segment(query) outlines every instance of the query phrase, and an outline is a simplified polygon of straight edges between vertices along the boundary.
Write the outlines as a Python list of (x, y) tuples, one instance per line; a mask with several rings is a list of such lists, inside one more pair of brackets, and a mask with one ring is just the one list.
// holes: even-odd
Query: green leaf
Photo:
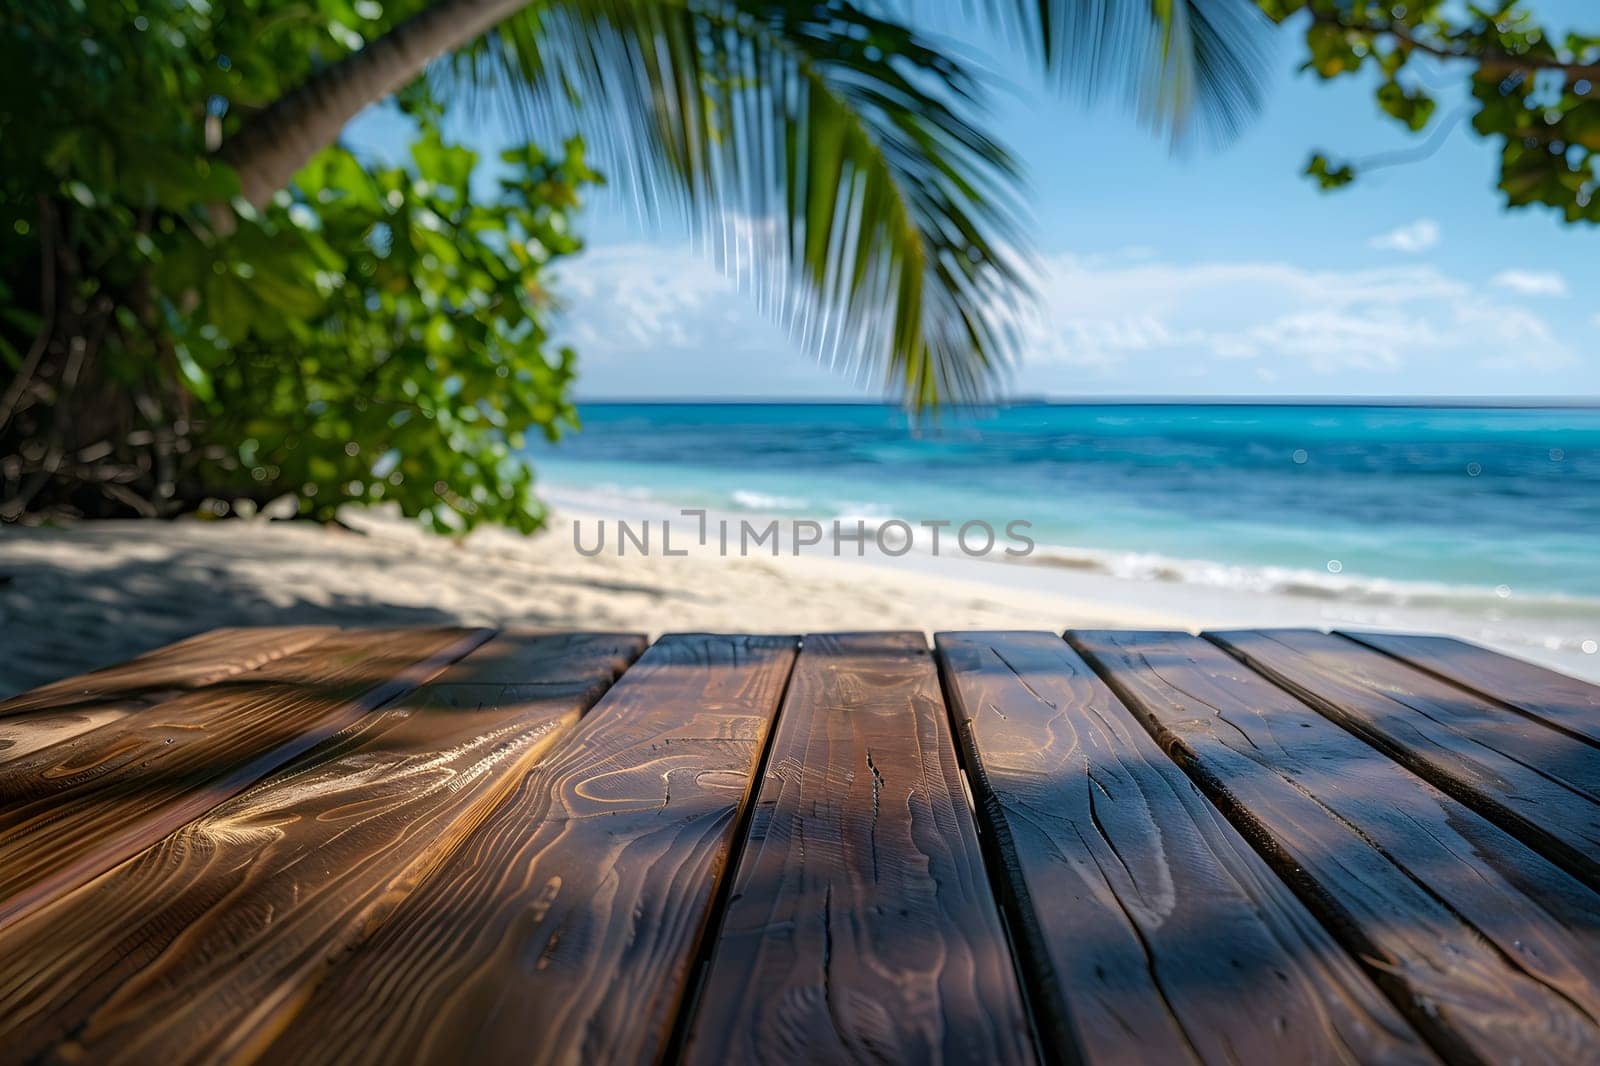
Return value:
[(1436, 103), (1432, 97), (1422, 90), (1408, 89), (1391, 79), (1380, 86), (1376, 94), (1380, 107), (1388, 114), (1401, 122), (1414, 132), (1425, 127), (1435, 111)]
[(469, 105), (490, 77), (524, 91), (515, 115), (533, 116), (541, 128), (577, 125), (588, 131), (610, 170), (621, 169), (657, 209), (686, 206), (705, 233), (721, 235), (732, 217), (750, 224), (728, 233), (763, 270), (751, 286), (770, 295), (775, 314), (811, 349), (830, 352), (846, 369), (874, 370), (917, 405), (979, 396), (994, 373), (1015, 355), (1009, 323), (1025, 293), (1019, 271), (1025, 239), (1013, 160), (982, 129), (983, 90), (971, 72), (910, 29), (839, 0), (816, 3), (686, 3), (667, 0), (561, 0), (512, 18), (454, 67), (446, 91)]
[(1319, 153), (1311, 156), (1303, 173), (1317, 182), (1322, 189), (1329, 190), (1340, 188), (1350, 184), (1356, 176), (1353, 168), (1346, 164), (1333, 165), (1326, 156)]
[(179, 344), (174, 347), (174, 353), (179, 372), (186, 387), (200, 399), (204, 401), (211, 401), (215, 399), (211, 378), (194, 359), (187, 345)]

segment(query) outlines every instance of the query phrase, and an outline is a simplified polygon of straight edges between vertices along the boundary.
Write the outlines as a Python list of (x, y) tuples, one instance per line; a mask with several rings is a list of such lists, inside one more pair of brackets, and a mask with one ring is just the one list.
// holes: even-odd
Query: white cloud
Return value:
[(1440, 227), (1433, 219), (1424, 218), (1371, 238), (1368, 243), (1371, 248), (1408, 253), (1418, 253), (1428, 250), (1439, 243), (1441, 235)]
[(578, 347), (647, 345), (670, 348), (692, 348), (710, 341), (707, 328), (716, 326), (716, 309), (738, 298), (733, 283), (703, 258), (683, 250), (629, 243), (597, 249), (567, 263), (560, 269), (557, 289), (570, 312), (563, 316), (564, 336)]
[(1549, 372), (1569, 367), (1577, 362), (1577, 356), (1557, 335), (1548, 322), (1534, 312), (1522, 307), (1474, 301), (1458, 305), (1453, 312), (1458, 332), (1465, 336), (1476, 338), (1480, 351), (1476, 365), (1493, 370)]
[[(720, 271), (711, 259), (686, 246), (639, 243), (599, 246), (561, 264), (553, 287), (564, 306), (553, 331), (556, 341), (572, 345), (579, 352), (579, 394), (588, 397), (667, 397), (788, 395), (800, 398), (861, 395), (864, 389), (850, 377), (833, 369), (797, 343), (761, 309), (760, 301)], [(749, 277), (747, 251), (733, 248), (728, 257), (734, 269)]]
[(1195, 360), (1289, 362), (1322, 376), (1348, 372), (1389, 372), (1415, 357), (1445, 354), (1477, 361), (1504, 361), (1508, 346), (1531, 366), (1570, 360), (1571, 354), (1543, 321), (1528, 311), (1489, 300), (1470, 285), (1425, 266), (1346, 271), (1320, 271), (1280, 262), (1206, 262), (1185, 264), (1062, 255), (1045, 260), (1037, 282), (1042, 310), (1026, 323), (1027, 359), (1040, 364), (1106, 369), (1140, 358), (1181, 366)]
[[(1020, 325), (1022, 361), (1011, 382), (1017, 392), (1077, 393), (1099, 388), (1152, 393), (1193, 390), (1246, 392), (1266, 385), (1289, 392), (1464, 391), (1480, 380), (1490, 389), (1574, 364), (1575, 352), (1540, 314), (1490, 290), (1421, 264), (1352, 270), (1321, 270), (1273, 260), (1175, 262), (1141, 249), (1109, 256), (1059, 255), (1036, 259), (1038, 304)], [(819, 361), (760, 311), (756, 301), (690, 248), (639, 243), (598, 248), (563, 264), (557, 288), (570, 307), (559, 334), (579, 349), (586, 395), (843, 395), (864, 390)]]
[(1552, 296), (1560, 297), (1568, 295), (1568, 287), (1564, 277), (1558, 273), (1550, 271), (1506, 270), (1497, 274), (1491, 279), (1490, 284), (1524, 295), (1533, 296)]

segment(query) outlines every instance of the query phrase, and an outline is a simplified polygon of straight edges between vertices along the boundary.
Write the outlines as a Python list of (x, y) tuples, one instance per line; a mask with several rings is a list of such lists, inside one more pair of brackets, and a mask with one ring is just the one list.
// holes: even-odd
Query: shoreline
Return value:
[[(1031, 558), (932, 556), (915, 550), (899, 557), (830, 555), (812, 548), (808, 555), (826, 563), (894, 573), (911, 573), (931, 581), (962, 580), (1017, 594), (1045, 595), (1101, 613), (1166, 618), (1166, 627), (1186, 630), (1278, 627), (1341, 628), (1446, 634), (1480, 644), (1585, 678), (1600, 681), (1600, 655), (1591, 650), (1600, 634), (1594, 620), (1600, 613), (1584, 598), (1554, 595), (1505, 601), (1490, 588), (1312, 574), (1269, 567), (1246, 568), (1197, 560), (1139, 556), (1150, 563), (1133, 576), (1105, 562), (1114, 553), (1042, 543)], [(679, 510), (656, 499), (631, 499), (546, 483), (542, 490), (566, 519), (654, 522), (679, 516)], [(765, 523), (776, 517), (756, 512), (707, 510), (709, 521)], [(1250, 581), (1216, 580), (1215, 573), (1230, 578), (1247, 571)]]
[[(670, 547), (682, 547), (682, 524), (701, 521), (721, 523), (730, 549), (738, 544), (742, 524), (754, 550), (760, 550), (765, 529), (776, 522), (781, 554), (790, 554), (793, 542), (783, 535), (803, 525), (821, 531), (822, 543), (803, 547), (805, 553), (847, 560), (864, 555), (892, 566), (904, 560), (938, 560), (943, 565), (1000, 563), (1014, 567), (1036, 567), (1093, 574), (1140, 583), (1202, 586), (1224, 595), (1234, 592), (1401, 607), (1434, 607), (1448, 611), (1482, 611), (1497, 621), (1515, 617), (1589, 620), (1600, 616), (1600, 597), (1539, 590), (1512, 594), (1509, 588), (1333, 571), (1325, 572), (1272, 564), (1251, 564), (1042, 541), (1030, 529), (1014, 533), (977, 519), (974, 524), (985, 527), (991, 548), (985, 555), (957, 548), (957, 526), (945, 521), (931, 538), (946, 550), (928, 550), (929, 533), (915, 534), (915, 522), (885, 513), (835, 514), (819, 520), (765, 509), (803, 502), (738, 490), (732, 494), (739, 509), (683, 508), (653, 496), (574, 490), (568, 485), (545, 486), (547, 496), (562, 501), (562, 510), (588, 521), (622, 522), (637, 536), (646, 522), (659, 533), (663, 520), (671, 521), (675, 532)], [(913, 529), (912, 542), (902, 551), (886, 552), (880, 539), (871, 551), (824, 550), (831, 542), (830, 523), (842, 526), (841, 543), (856, 544), (859, 528), (868, 544), (874, 543), (879, 530), (891, 524)], [(1026, 553), (1006, 550), (1026, 542)], [(1582, 644), (1580, 636), (1568, 641), (1574, 649)], [(583, 539), (595, 540), (592, 529)]]
[(349, 511), (346, 521), (360, 533), (296, 522), (242, 521), (106, 522), (51, 529), (6, 529), (0, 539), (0, 635), (11, 652), (0, 665), (0, 696), (100, 667), (217, 626), (322, 623), (350, 626), (468, 624), (642, 632), (879, 630), (1127, 628), (1179, 629), (1297, 626), (1449, 633), (1591, 680), (1600, 680), (1600, 655), (1528, 641), (1519, 621), (1492, 622), (1425, 607), (1362, 603), (1127, 578), (1081, 570), (953, 558), (860, 559), (803, 553), (725, 558), (694, 551), (685, 557), (581, 555), (573, 548), (571, 522), (644, 517), (577, 507), (549, 488), (554, 514), (546, 530), (529, 538), (491, 527), (458, 541), (430, 535), (404, 520), (376, 511)]

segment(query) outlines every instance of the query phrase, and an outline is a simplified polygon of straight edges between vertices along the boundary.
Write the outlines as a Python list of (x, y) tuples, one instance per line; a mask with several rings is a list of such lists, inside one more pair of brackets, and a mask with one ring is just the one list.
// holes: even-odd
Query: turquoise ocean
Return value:
[(1024, 405), (944, 414), (918, 422), (892, 406), (848, 404), (610, 403), (581, 406), (582, 429), (555, 445), (531, 450), (542, 484), (561, 493), (782, 517), (864, 520), (1028, 521), (1039, 547), (1031, 561), (1138, 580), (1185, 582), (1325, 597), (1482, 606), (1572, 619), (1600, 618), (1600, 409), (1261, 404), (1088, 403)]

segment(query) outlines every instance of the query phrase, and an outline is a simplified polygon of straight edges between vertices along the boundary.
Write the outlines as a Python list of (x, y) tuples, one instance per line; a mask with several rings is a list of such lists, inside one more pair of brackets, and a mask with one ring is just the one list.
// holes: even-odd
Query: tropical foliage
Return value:
[(307, 514), (329, 517), (343, 501), (392, 501), (441, 530), (487, 519), (530, 530), (541, 518), (530, 471), (513, 454), (526, 431), (554, 435), (575, 419), (567, 397), (575, 356), (546, 344), (547, 264), (578, 249), (571, 222), (581, 188), (595, 180), (576, 141), (555, 158), (528, 144), (506, 152), (489, 177), (472, 151), (446, 143), (425, 85), (408, 90), (402, 102), (419, 132), (406, 161), (365, 162), (337, 145), (321, 152), (267, 203), (218, 228), (212, 209), (234, 193), (234, 175), (208, 158), (231, 109), (273, 99), (356, 33), (377, 4), (323, 4), (317, 18), (300, 5), (232, 2), (225, 16), (202, 3), (46, 2), (13, 13), (0, 60), (0, 228), (0, 284), (5, 285), (0, 357), (14, 373), (4, 397), (0, 497), (11, 516), (45, 507), (91, 514), (248, 511), (280, 497)]
[[(985, 82), (905, 17), (951, 18), (943, 5), (842, 0), (11, 0), (0, 19), (0, 342), (0, 516), (251, 511), (274, 499), (323, 518), (348, 501), (390, 501), (442, 531), (491, 520), (530, 530), (542, 517), (519, 447), (525, 432), (554, 436), (573, 425), (574, 354), (549, 344), (554, 264), (575, 251), (578, 198), (606, 171), (653, 211), (682, 211), (709, 236), (756, 264), (755, 293), (811, 348), (885, 375), (887, 386), (917, 406), (976, 396), (1015, 353), (1011, 316), (1027, 297), (1018, 270), (1027, 253), (1015, 164), (985, 132)], [(1133, 97), (1148, 120), (1180, 139), (1226, 134), (1260, 102), (1260, 17), (1304, 20), (1309, 69), (1325, 79), (1375, 73), (1379, 107), (1410, 130), (1427, 135), (1468, 114), (1477, 133), (1502, 141), (1501, 186), (1510, 205), (1550, 205), (1571, 221), (1597, 221), (1600, 39), (1545, 32), (1521, 6), (1482, 8), (1431, 0), (1189, 0), (982, 0), (962, 8), (1027, 44), (1046, 77), (1085, 94)], [(412, 139), (401, 159), (383, 159), (336, 142), (360, 108), (393, 96)], [(448, 134), (493, 109), (520, 143), (495, 159), (480, 159)], [(1423, 56), (1470, 72), (1470, 102), (1448, 115), (1413, 69)], [(1307, 171), (1335, 188), (1374, 164), (1314, 155)]]
[[(960, 63), (878, 8), (834, 0), (14, 0), (0, 17), (0, 358), (11, 372), (0, 402), (0, 516), (248, 511), (274, 499), (326, 518), (344, 501), (391, 501), (442, 530), (489, 519), (529, 529), (541, 518), (526, 467), (513, 459), (524, 431), (554, 435), (571, 424), (572, 353), (548, 346), (550, 263), (577, 248), (571, 220), (583, 187), (597, 180), (578, 141), (547, 155), (536, 138), (587, 132), (603, 163), (659, 209), (683, 208), (705, 228), (747, 234), (768, 302), (806, 341), (887, 373), (890, 385), (917, 405), (976, 394), (1011, 353), (1008, 313), (1023, 296), (1014, 265), (1024, 252), (1012, 162), (983, 132), (984, 86)], [(1112, 83), (1137, 95), (1151, 119), (1181, 132), (1235, 120), (1256, 97), (1247, 7), (1235, 0), (990, 0), (971, 9), (1035, 43), (1040, 67), (1088, 89)], [(407, 159), (378, 160), (333, 143), (358, 109), (396, 93), (416, 138)], [(489, 162), (450, 142), (444, 114), (499, 107), (528, 142)]]
[[(1476, 133), (1501, 143), (1499, 186), (1510, 208), (1543, 205), (1559, 211), (1567, 222), (1600, 222), (1600, 35), (1551, 32), (1522, 3), (1464, 4), (1437, 0), (1259, 0), (1264, 11), (1278, 21), (1306, 12), (1306, 68), (1325, 80), (1376, 72), (1376, 101), (1384, 113), (1414, 133), (1439, 137), (1464, 118)], [(1415, 74), (1421, 63), (1441, 63), (1464, 70), (1469, 79), (1469, 97), (1462, 106), (1440, 113), (1440, 94)], [(1398, 161), (1394, 156), (1366, 161), (1332, 160), (1321, 151), (1312, 156), (1306, 172), (1326, 189), (1348, 185), (1364, 170)]]
[(549, 302), (541, 283), (547, 263), (578, 248), (568, 221), (579, 189), (593, 178), (575, 141), (558, 160), (529, 145), (502, 154), (497, 196), (473, 199), (471, 182), (480, 162), (468, 149), (447, 145), (432, 128), (412, 146), (409, 166), (364, 168), (345, 150), (326, 150), (301, 172), (283, 218), (272, 210), (270, 227), (245, 227), (231, 240), (246, 243), (219, 273), (204, 259), (193, 276), (176, 263), (166, 278), (178, 291), (202, 291), (211, 328), (177, 334), (179, 367), (189, 392), (208, 404), (207, 435), (227, 461), (207, 479), (210, 493), (257, 502), (288, 486), (309, 513), (330, 517), (343, 502), (391, 502), (446, 532), (486, 519), (523, 530), (535, 529), (542, 517), (529, 467), (517, 454), (527, 431), (553, 437), (576, 420), (566, 394), (576, 372), (571, 348), (550, 349), (543, 329)]

